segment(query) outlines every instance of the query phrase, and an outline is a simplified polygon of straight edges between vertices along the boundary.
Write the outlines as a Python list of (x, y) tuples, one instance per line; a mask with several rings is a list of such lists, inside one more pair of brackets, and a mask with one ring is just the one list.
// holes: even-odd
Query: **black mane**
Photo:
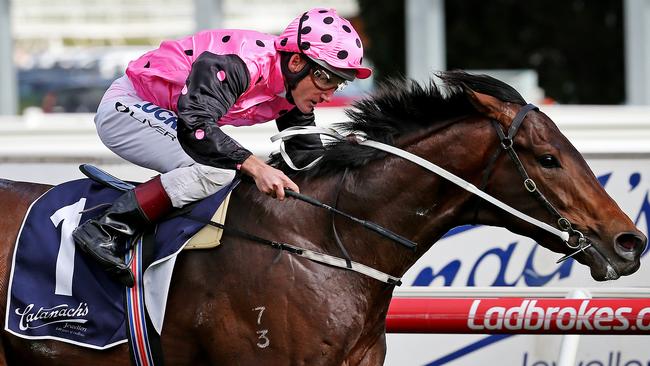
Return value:
[[(346, 114), (352, 121), (334, 124), (335, 129), (345, 135), (350, 133), (365, 135), (367, 138), (392, 145), (396, 138), (431, 126), (439, 121), (444, 121), (477, 112), (465, 95), (465, 90), (470, 89), (477, 92), (493, 96), (503, 101), (522, 105), (526, 103), (522, 96), (512, 87), (494, 78), (484, 75), (475, 75), (460, 71), (448, 71), (437, 75), (444, 83), (446, 93), (431, 80), (427, 86), (423, 86), (412, 80), (403, 78), (391, 79), (381, 84), (373, 95), (368, 98), (355, 102)], [(380, 151), (348, 142), (335, 142), (327, 145), (321, 161), (313, 168), (305, 173), (318, 176), (364, 165), (371, 160), (386, 155)], [(271, 157), (270, 163), (289, 174), (297, 174), (283, 162), (278, 153)], [(299, 167), (314, 159), (311, 153), (293, 157)]]

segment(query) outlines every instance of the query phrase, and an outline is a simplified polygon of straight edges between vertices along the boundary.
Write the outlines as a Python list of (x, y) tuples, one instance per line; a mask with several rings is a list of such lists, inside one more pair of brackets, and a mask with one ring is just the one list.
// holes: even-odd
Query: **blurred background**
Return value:
[[(317, 124), (326, 125), (347, 119), (343, 111), (356, 99), (364, 97), (386, 78), (406, 76), (425, 83), (439, 70), (460, 69), (490, 74), (514, 86), (529, 102), (537, 103), (581, 152), (608, 192), (646, 235), (650, 221), (650, 0), (587, 1), (583, 0), (356, 0), (192, 0), (0, 0), (0, 178), (55, 184), (82, 177), (75, 166), (88, 161), (129, 180), (145, 180), (155, 174), (120, 159), (105, 148), (96, 135), (92, 116), (108, 84), (123, 74), (127, 63), (166, 39), (183, 37), (199, 30), (211, 28), (242, 28), (277, 34), (295, 17), (313, 6), (332, 7), (354, 24), (365, 45), (364, 61), (376, 70), (371, 79), (354, 82), (326, 106), (316, 110)], [(475, 227), (448, 235), (407, 272), (403, 278), (405, 286), (519, 286), (549, 286), (570, 289), (596, 286), (613, 288), (634, 287), (648, 290), (649, 263), (644, 255), (640, 272), (613, 282), (595, 284), (586, 269), (570, 260), (560, 267), (554, 264), (557, 257), (548, 251), (536, 251), (536, 243), (498, 228)], [(563, 339), (561, 335), (496, 337), (479, 335), (389, 335), (387, 365), (554, 365)], [(580, 339), (576, 364), (618, 366), (650, 365), (647, 336), (585, 336)], [(279, 147), (268, 140), (276, 130), (274, 122), (245, 128), (225, 128), (230, 135), (262, 158)], [(527, 283), (524, 278), (538, 278), (534, 284)]]
[[(318, 2), (319, 6), (332, 7), (351, 20), (362, 36), (368, 54), (363, 58), (377, 70), (373, 81), (355, 84), (337, 103), (356, 98), (387, 77), (406, 75), (423, 81), (435, 70), (459, 68), (492, 72), (516, 85), (532, 102), (572, 104), (650, 104), (649, 40), (647, 1), (639, 0), (589, 2), (581, 0), (518, 1), (512, 0), (478, 1), (411, 0), (407, 1), (329, 0)], [(204, 28), (247, 28), (278, 34), (295, 15), (315, 4), (309, 1), (241, 0), (1, 0), (3, 77), (1, 113), (6, 114), (22, 113), (32, 106), (46, 113), (94, 112), (103, 92), (111, 81), (122, 74), (128, 62), (168, 38), (178, 38)]]
[[(317, 123), (326, 125), (346, 119), (342, 109), (371, 92), (378, 84), (390, 77), (408, 77), (427, 84), (436, 71), (458, 69), (490, 74), (512, 85), (530, 102), (551, 107), (546, 109), (583, 154), (602, 154), (604, 145), (614, 145), (618, 153), (635, 154), (650, 150), (647, 126), (650, 103), (650, 0), (585, 1), (581, 0), (484, 1), (474, 0), (329, 0), (317, 2), (297, 0), (0, 0), (0, 169), (4, 169), (6, 177), (17, 179), (36, 179), (21, 163), (46, 161), (52, 163), (84, 160), (97, 163), (125, 163), (104, 148), (95, 135), (92, 116), (104, 92), (113, 80), (122, 75), (129, 61), (158, 46), (162, 40), (178, 38), (208, 28), (241, 28), (279, 34), (294, 17), (313, 6), (331, 7), (350, 20), (361, 35), (365, 48), (364, 63), (374, 68), (373, 78), (356, 81), (317, 111)], [(274, 148), (267, 139), (275, 129), (270, 123), (231, 133), (258, 155), (267, 156)], [(60, 172), (46, 181), (54, 184), (74, 176)]]

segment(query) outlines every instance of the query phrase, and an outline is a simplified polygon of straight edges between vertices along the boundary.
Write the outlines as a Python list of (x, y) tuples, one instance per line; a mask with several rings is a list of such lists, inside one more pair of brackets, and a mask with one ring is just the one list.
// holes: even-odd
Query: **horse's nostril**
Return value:
[(619, 248), (627, 252), (639, 252), (644, 249), (647, 239), (638, 235), (634, 233), (622, 233), (617, 236), (615, 240), (616, 243)]

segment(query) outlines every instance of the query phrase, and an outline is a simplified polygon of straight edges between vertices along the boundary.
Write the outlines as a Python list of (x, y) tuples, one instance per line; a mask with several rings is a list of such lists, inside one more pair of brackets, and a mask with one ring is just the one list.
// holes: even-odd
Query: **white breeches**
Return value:
[(235, 170), (217, 168), (197, 163), (184, 152), (177, 139), (176, 131), (177, 117), (175, 113), (157, 106), (138, 97), (127, 76), (123, 76), (115, 81), (107, 91), (99, 105), (95, 120), (96, 127), (101, 141), (112, 151), (124, 159), (140, 166), (160, 172), (162, 185), (170, 198), (173, 206), (178, 208), (211, 195), (232, 181), (235, 175)]

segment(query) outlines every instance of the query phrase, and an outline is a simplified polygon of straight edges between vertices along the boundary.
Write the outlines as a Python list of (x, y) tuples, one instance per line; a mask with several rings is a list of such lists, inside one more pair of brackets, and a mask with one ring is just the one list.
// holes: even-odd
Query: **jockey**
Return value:
[[(129, 63), (125, 75), (115, 81), (105, 94), (98, 108), (95, 121), (100, 139), (112, 151), (121, 157), (140, 166), (163, 173), (123, 194), (99, 217), (83, 223), (72, 233), (75, 243), (106, 270), (127, 286), (133, 286), (133, 275), (121, 255), (125, 251), (128, 240), (165, 215), (173, 208), (179, 208), (213, 194), (233, 180), (237, 171), (250, 176), (260, 191), (283, 201), (285, 188), (299, 192), (298, 186), (282, 172), (266, 164), (219, 128), (224, 125), (246, 126), (275, 120), (280, 131), (292, 126), (315, 126), (313, 110), (316, 105), (330, 100), (334, 92), (356, 78), (368, 78), (372, 70), (361, 65), (363, 50), (359, 36), (350, 23), (332, 9), (314, 8), (294, 19), (280, 36), (245, 30), (207, 30), (179, 40), (161, 42), (160, 47)], [(289, 140), (285, 148), (289, 151), (322, 149), (319, 137), (311, 135)]]

